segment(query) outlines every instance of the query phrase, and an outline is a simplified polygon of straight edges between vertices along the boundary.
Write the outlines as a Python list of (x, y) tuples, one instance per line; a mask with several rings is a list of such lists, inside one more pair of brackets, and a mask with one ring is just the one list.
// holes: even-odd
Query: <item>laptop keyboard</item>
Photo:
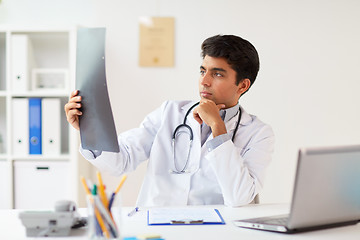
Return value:
[(263, 223), (277, 225), (286, 225), (288, 220), (288, 217), (283, 217), (279, 218), (273, 218), (263, 219), (263, 221), (260, 221)]

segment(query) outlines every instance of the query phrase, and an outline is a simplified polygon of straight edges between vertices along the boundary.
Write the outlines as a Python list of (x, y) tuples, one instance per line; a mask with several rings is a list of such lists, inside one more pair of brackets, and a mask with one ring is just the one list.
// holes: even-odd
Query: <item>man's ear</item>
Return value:
[(247, 78), (246, 78), (242, 80), (241, 80), (238, 86), (238, 93), (240, 93), (240, 96), (249, 89), (250, 85), (251, 85), (251, 81)]

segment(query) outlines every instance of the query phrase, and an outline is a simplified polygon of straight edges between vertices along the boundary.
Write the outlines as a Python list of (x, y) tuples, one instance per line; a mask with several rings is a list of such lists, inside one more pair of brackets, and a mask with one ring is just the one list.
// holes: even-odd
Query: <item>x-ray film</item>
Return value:
[(84, 149), (93, 150), (115, 152), (119, 152), (116, 130), (115, 126), (108, 93), (105, 68), (105, 40), (106, 28), (79, 28), (77, 34), (77, 47), (76, 70), (76, 87), (79, 91), (79, 95), (82, 96), (82, 107), (81, 109), (83, 113), (80, 117), (80, 128), (81, 144)]

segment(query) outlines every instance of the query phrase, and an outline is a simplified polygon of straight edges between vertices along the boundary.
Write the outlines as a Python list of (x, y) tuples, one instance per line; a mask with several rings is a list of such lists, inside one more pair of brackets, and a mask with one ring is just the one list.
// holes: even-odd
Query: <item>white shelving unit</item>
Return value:
[[(78, 171), (78, 136), (76, 132), (67, 122), (63, 106), (68, 100), (69, 94), (75, 87), (76, 39), (76, 27), (52, 28), (15, 28), (0, 25), (0, 185), (1, 189), (0, 200), (0, 209), (19, 208), (53, 208), (53, 196), (60, 196), (64, 192), (64, 198), (78, 202)], [(18, 121), (13, 116), (14, 111), (21, 111), (12, 108), (13, 100), (20, 98), (53, 98), (60, 99), (60, 112), (61, 144), (60, 154), (48, 156), (41, 154), (34, 154), (14, 152), (14, 140), (13, 131)], [(29, 66), (27, 77), (28, 90), (18, 90), (13, 82), (14, 68), (13, 64), (19, 64), (13, 60), (14, 55), (13, 36), (26, 36), (32, 47), (31, 53), (35, 63), (32, 67)], [(58, 68), (60, 73), (67, 72), (66, 78), (58, 77), (54, 80), (49, 77), (40, 79), (41, 84), (34, 89), (35, 77), (31, 73), (36, 68), (37, 72), (46, 74), (48, 68), (51, 75)], [(44, 171), (37, 175), (36, 169)], [(57, 164), (61, 167), (61, 171), (57, 168)], [(61, 85), (54, 81), (60, 81)], [(25, 200), (31, 196), (31, 200)], [(29, 203), (24, 206), (24, 202)]]

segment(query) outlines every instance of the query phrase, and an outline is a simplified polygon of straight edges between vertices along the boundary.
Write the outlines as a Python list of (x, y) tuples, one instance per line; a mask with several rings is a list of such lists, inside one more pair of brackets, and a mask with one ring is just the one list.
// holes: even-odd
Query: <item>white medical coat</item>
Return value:
[[(80, 149), (83, 156), (99, 169), (114, 175), (119, 175), (133, 170), (142, 162), (148, 160), (147, 172), (137, 202), (137, 206), (161, 206), (199, 204), (224, 204), (228, 206), (238, 206), (250, 203), (260, 191), (264, 183), (265, 173), (266, 168), (270, 162), (274, 143), (274, 135), (271, 127), (260, 121), (257, 117), (250, 115), (242, 109), (242, 117), (234, 141), (228, 140), (213, 150), (206, 149), (206, 143), (201, 147), (201, 126), (190, 113), (186, 122), (192, 129), (194, 135), (187, 168), (188, 173), (178, 174), (170, 173), (175, 170), (174, 163), (172, 141), (173, 132), (177, 126), (183, 122), (186, 112), (195, 103), (187, 101), (167, 101), (159, 108), (146, 117), (139, 128), (132, 129), (119, 135), (118, 140), (120, 148), (120, 153), (103, 152), (96, 158), (86, 150)], [(238, 119), (237, 115), (225, 123), (228, 133), (232, 135)], [(187, 152), (189, 144), (189, 139), (180, 138), (176, 145)], [(181, 169), (186, 160), (177, 162)], [(213, 138), (211, 133), (207, 141)]]

